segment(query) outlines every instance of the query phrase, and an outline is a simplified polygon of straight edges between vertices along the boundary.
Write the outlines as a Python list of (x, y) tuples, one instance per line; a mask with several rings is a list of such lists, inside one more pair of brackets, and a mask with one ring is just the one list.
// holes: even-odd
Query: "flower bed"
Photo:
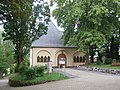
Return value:
[(120, 66), (120, 62), (118, 63), (112, 63), (112, 66)]
[(60, 80), (66, 79), (68, 77), (65, 77), (65, 76), (61, 74), (59, 76), (59, 73), (53, 72), (53, 73), (49, 75), (48, 74), (44, 74), (46, 75), (39, 77), (34, 78), (36, 79), (28, 80), (24, 80), (23, 76), (22, 76), (17, 73), (10, 76), (9, 81), (9, 85), (15, 87), (28, 86), (32, 85), (41, 84), (48, 82)]

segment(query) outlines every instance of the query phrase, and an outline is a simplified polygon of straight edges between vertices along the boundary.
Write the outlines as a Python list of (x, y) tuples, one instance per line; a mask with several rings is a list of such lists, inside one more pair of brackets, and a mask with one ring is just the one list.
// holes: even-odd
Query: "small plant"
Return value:
[(38, 76), (43, 76), (44, 74), (44, 72), (46, 68), (45, 66), (35, 66), (34, 69), (37, 77)]
[(26, 78), (26, 80), (30, 80), (35, 78), (35, 70), (32, 68), (30, 68), (26, 70), (24, 74)]
[(105, 63), (106, 64), (112, 64), (112, 58), (106, 58)]
[(17, 69), (17, 64), (13, 64), (12, 66), (11, 64), (10, 70), (10, 74), (12, 74), (18, 72)]
[(100, 59), (99, 61), (98, 59), (96, 62), (97, 65), (100, 65), (101, 63)]
[(29, 68), (28, 62), (27, 64), (25, 60), (24, 62), (21, 63), (19, 69), (20, 70), (18, 70), (21, 75), (24, 75)]
[(11, 74), (9, 78), (9, 79), (19, 81), (24, 81), (25, 78), (21, 75), (18, 73), (13, 73), (15, 74)]

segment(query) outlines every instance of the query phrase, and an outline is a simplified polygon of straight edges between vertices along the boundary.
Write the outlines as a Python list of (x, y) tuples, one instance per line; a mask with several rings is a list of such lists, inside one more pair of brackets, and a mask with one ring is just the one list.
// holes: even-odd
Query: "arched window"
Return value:
[(45, 55), (44, 60), (44, 62), (47, 62), (47, 57)]
[(83, 62), (85, 62), (85, 56), (83, 56)]
[(41, 56), (41, 62), (43, 62), (43, 56)]
[(50, 60), (50, 56), (48, 56), (48, 63)]
[(74, 55), (73, 60), (74, 64), (76, 61), (76, 57)]
[(37, 62), (40, 62), (40, 57), (38, 55), (37, 60)]
[(79, 57), (77, 55), (77, 62), (79, 62)]
[(48, 62), (48, 57), (46, 57), (46, 62)]
[(80, 55), (80, 62), (82, 62), (82, 57)]

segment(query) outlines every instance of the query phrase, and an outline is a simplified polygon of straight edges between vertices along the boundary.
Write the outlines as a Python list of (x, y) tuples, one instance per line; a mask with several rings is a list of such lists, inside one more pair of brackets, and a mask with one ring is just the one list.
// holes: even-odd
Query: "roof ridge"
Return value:
[(51, 19), (49, 23), (51, 22), (54, 26), (55, 28), (56, 26), (56, 29), (60, 32), (64, 32), (62, 31), (60, 31), (57, 27), (53, 22)]

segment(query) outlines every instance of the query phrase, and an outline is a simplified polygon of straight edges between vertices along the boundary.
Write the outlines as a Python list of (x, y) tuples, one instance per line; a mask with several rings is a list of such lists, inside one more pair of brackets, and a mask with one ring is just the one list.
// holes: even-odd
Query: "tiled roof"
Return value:
[(36, 40), (32, 43), (32, 47), (72, 47), (70, 46), (64, 46), (63, 42), (61, 38), (63, 34), (63, 32), (59, 31), (55, 25), (54, 25), (52, 21), (50, 23), (49, 21), (48, 30), (47, 34), (42, 36), (37, 40)]

